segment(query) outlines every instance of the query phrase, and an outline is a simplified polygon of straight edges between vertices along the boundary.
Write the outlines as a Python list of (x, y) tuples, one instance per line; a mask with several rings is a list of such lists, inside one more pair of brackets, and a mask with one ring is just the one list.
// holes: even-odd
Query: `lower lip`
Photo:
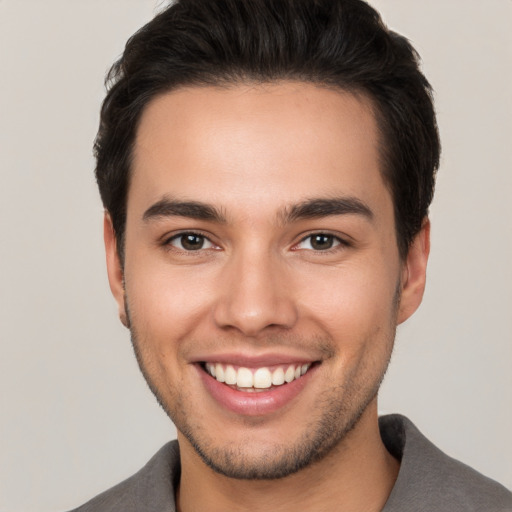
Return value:
[(275, 387), (267, 391), (247, 392), (239, 391), (219, 382), (204, 371), (200, 365), (197, 365), (200, 376), (205, 386), (216, 401), (225, 408), (237, 414), (249, 416), (260, 416), (273, 413), (284, 407), (294, 399), (304, 388), (317, 368), (315, 364), (307, 373), (290, 383)]

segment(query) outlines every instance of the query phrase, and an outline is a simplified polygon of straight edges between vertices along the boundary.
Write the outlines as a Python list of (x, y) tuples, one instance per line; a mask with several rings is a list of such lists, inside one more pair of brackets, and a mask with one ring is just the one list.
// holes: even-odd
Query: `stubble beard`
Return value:
[(369, 372), (374, 378), (358, 386), (356, 379), (347, 381), (345, 385), (334, 386), (328, 395), (324, 394), (316, 403), (315, 409), (310, 416), (319, 418), (306, 427), (301, 437), (290, 446), (275, 445), (256, 456), (250, 455), (244, 450), (245, 444), (222, 446), (215, 446), (210, 434), (205, 428), (193, 423), (187, 411), (194, 399), (175, 389), (171, 400), (166, 399), (153, 381), (144, 361), (140, 340), (132, 323), (130, 322), (131, 340), (140, 369), (150, 389), (159, 403), (181, 434), (185, 437), (204, 463), (214, 471), (229, 478), (245, 480), (271, 480), (283, 478), (295, 473), (322, 460), (338, 446), (357, 425), (366, 410), (376, 397), (388, 367), (392, 352), (396, 331), (396, 314), (400, 300), (398, 289), (394, 299), (394, 311), (391, 328), (386, 343), (387, 357), (376, 374)]
[[(205, 441), (205, 437), (200, 438), (200, 429), (182, 421), (183, 417), (175, 419), (166, 411), (206, 465), (218, 473), (231, 478), (245, 480), (273, 480), (287, 477), (322, 460), (341, 444), (358, 423), (364, 413), (377, 394), (383, 376), (366, 394), (363, 401), (352, 407), (348, 403), (353, 399), (341, 390), (339, 394), (343, 396), (342, 400), (332, 397), (322, 400), (316, 407), (320, 415), (319, 419), (310, 425), (305, 426), (303, 435), (291, 445), (276, 445), (264, 450), (256, 456), (247, 454), (244, 448), (250, 439), (235, 445), (217, 447)], [(312, 417), (317, 415), (312, 411)]]
[(333, 387), (331, 392), (318, 401), (310, 416), (319, 419), (304, 427), (302, 436), (291, 445), (277, 445), (254, 456), (245, 452), (246, 443), (234, 444), (227, 446), (215, 446), (211, 433), (202, 427), (192, 422), (193, 418), (187, 412), (193, 399), (180, 391), (170, 400), (166, 399), (154, 383), (145, 367), (137, 339), (132, 328), (132, 342), (139, 365), (147, 383), (160, 405), (206, 465), (216, 472), (230, 478), (248, 480), (271, 480), (287, 477), (321, 460), (338, 446), (354, 428), (376, 396), (388, 366), (391, 350), (387, 361), (376, 379), (364, 386), (364, 394), (360, 395), (350, 384)]

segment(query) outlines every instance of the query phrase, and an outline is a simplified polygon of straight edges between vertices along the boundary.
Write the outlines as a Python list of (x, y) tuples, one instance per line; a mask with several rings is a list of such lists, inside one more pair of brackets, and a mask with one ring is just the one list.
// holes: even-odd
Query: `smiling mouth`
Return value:
[(225, 384), (233, 389), (244, 392), (257, 392), (268, 391), (287, 384), (299, 379), (308, 372), (311, 366), (316, 363), (311, 362), (299, 364), (293, 364), (281, 365), (273, 367), (262, 367), (256, 368), (238, 367), (228, 364), (203, 362), (201, 365), (204, 371), (219, 382)]

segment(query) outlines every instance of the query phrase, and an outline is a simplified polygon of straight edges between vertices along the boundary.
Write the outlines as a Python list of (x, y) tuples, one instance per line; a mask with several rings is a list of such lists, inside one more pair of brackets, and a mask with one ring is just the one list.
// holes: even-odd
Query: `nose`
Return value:
[(279, 258), (269, 255), (253, 254), (234, 258), (230, 261), (223, 270), (219, 287), (220, 292), (214, 310), (214, 319), (218, 327), (225, 329), (234, 329), (249, 337), (256, 337), (271, 328), (291, 329), (297, 321), (298, 314), (293, 298), (290, 281), (287, 277), (283, 262), (275, 261)]

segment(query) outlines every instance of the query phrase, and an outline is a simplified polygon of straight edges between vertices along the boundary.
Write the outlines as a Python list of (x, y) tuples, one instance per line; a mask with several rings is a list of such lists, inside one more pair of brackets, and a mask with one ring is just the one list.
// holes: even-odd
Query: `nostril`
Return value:
[(255, 300), (248, 301), (236, 300), (217, 304), (214, 313), (214, 320), (219, 327), (225, 330), (233, 329), (238, 331), (248, 337), (256, 337), (264, 331), (284, 329), (288, 330), (294, 326), (298, 317), (297, 311), (292, 302), (286, 299), (263, 302), (259, 304), (255, 304)]

